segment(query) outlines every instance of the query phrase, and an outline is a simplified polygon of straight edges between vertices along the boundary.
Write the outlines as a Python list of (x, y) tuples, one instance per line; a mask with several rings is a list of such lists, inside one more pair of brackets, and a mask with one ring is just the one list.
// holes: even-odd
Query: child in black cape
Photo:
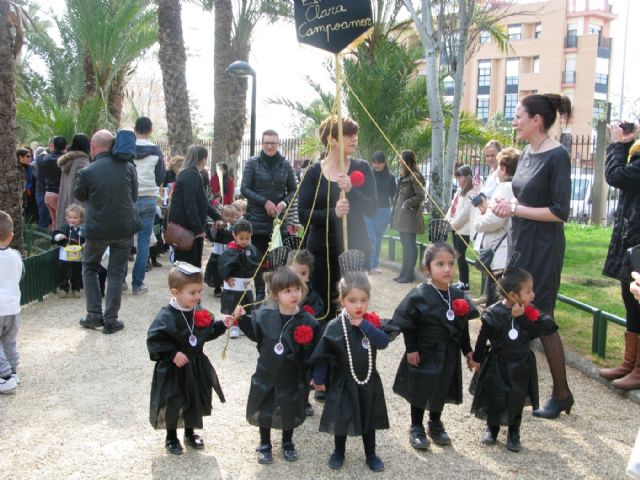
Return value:
[[(252, 224), (245, 220), (239, 220), (233, 227), (233, 241), (228, 244), (218, 260), (218, 269), (221, 276), (224, 280), (224, 286), (221, 298), (221, 311), (224, 315), (233, 313), (241, 299), (245, 305), (254, 303), (254, 297), (250, 287), (251, 280), (258, 269), (264, 252), (260, 252), (251, 244), (252, 230)], [(237, 338), (239, 334), (238, 327), (232, 327), (231, 338)], [(247, 313), (251, 312), (251, 308), (247, 307)]]
[(151, 360), (156, 362), (153, 376), (150, 399), (150, 423), (156, 429), (167, 429), (165, 447), (170, 454), (180, 454), (184, 451), (177, 437), (177, 427), (184, 427), (184, 442), (194, 449), (204, 449), (204, 442), (193, 430), (203, 428), (202, 418), (211, 414), (212, 404), (212, 388), (216, 392), (221, 402), (225, 401), (216, 373), (208, 358), (203, 351), (204, 344), (223, 334), (234, 321), (231, 316), (226, 316), (224, 321), (213, 321), (213, 315), (205, 310), (195, 310), (202, 295), (203, 279), (200, 269), (184, 262), (176, 262), (176, 266), (170, 270), (168, 281), (172, 296), (170, 304), (162, 308), (148, 329), (147, 346)]
[(237, 213), (236, 208), (232, 205), (225, 205), (222, 209), (221, 213), (222, 221), (216, 222), (213, 232), (213, 243), (212, 250), (205, 271), (205, 281), (208, 286), (214, 288), (214, 296), (220, 297), (222, 293), (223, 278), (221, 276), (218, 269), (218, 261), (227, 246), (233, 239), (233, 226)]
[(58, 273), (59, 296), (64, 299), (70, 292), (73, 297), (80, 297), (80, 292), (83, 286), (82, 279), (82, 264), (81, 259), (71, 259), (64, 247), (71, 245), (83, 246), (85, 242), (84, 233), (84, 217), (85, 211), (83, 207), (77, 204), (71, 204), (66, 208), (65, 213), (66, 223), (59, 228), (52, 232), (52, 243), (60, 246), (59, 252)]
[[(506, 449), (516, 452), (520, 451), (520, 427), (524, 405), (531, 404), (534, 410), (539, 407), (538, 382), (535, 356), (530, 347), (530, 341), (540, 336), (552, 334), (558, 330), (557, 326), (551, 317), (538, 311), (531, 303), (534, 299), (533, 277), (523, 269), (515, 268), (506, 271), (500, 282), (501, 289), (508, 294), (502, 301), (490, 306), (483, 312), (481, 328), (477, 340), (473, 360), (481, 364), (471, 411), (477, 418), (486, 419), (487, 427), (481, 442), (487, 445), (495, 445), (501, 424), (508, 426)], [(488, 340), (491, 348), (486, 345)]]
[(453, 249), (447, 243), (435, 242), (426, 249), (423, 261), (423, 270), (430, 278), (429, 283), (424, 283), (411, 290), (395, 310), (391, 325), (402, 330), (406, 351), (401, 361), (394, 382), (393, 391), (407, 400), (411, 406), (410, 444), (416, 449), (423, 450), (428, 448), (429, 444), (423, 424), (425, 410), (429, 410), (428, 433), (437, 445), (450, 445), (451, 440), (444, 427), (441, 416), (445, 403), (462, 404), (462, 370), (460, 352), (466, 357), (469, 369), (473, 367), (468, 321), (479, 316), (476, 307), (465, 298), (464, 293), (450, 285), (453, 279), (455, 256)]
[[(309, 278), (312, 272), (314, 263), (314, 257), (309, 251), (305, 249), (290, 251), (287, 258), (287, 265), (294, 270), (302, 282), (307, 286), (308, 290), (306, 295), (299, 306), (315, 318), (324, 310), (324, 304), (320, 296), (316, 291), (312, 289), (309, 283)], [(315, 412), (309, 401), (309, 389), (306, 396), (305, 410), (306, 416), (313, 416)], [(310, 384), (312, 377), (310, 368), (307, 372), (307, 378)], [(326, 322), (318, 319), (322, 331), (324, 326), (326, 326)], [(326, 399), (326, 393), (324, 392)]]
[(380, 320), (375, 312), (367, 312), (371, 286), (365, 273), (359, 272), (347, 272), (339, 282), (339, 299), (344, 309), (337, 317), (329, 322), (310, 360), (315, 365), (313, 382), (316, 390), (325, 390), (326, 372), (331, 368), (331, 384), (320, 421), (319, 431), (334, 434), (335, 449), (328, 461), (329, 468), (339, 469), (344, 465), (346, 436), (362, 436), (367, 464), (372, 471), (384, 471), (384, 463), (376, 454), (376, 430), (389, 428), (389, 424), (382, 383), (376, 367), (377, 350), (386, 348), (390, 339), (380, 327)]
[(252, 377), (246, 412), (247, 421), (260, 429), (260, 444), (257, 450), (259, 464), (269, 464), (273, 462), (271, 438), (271, 428), (282, 430), (282, 448), (285, 461), (297, 461), (298, 455), (293, 440), (293, 430), (304, 422), (306, 417), (304, 409), (307, 384), (305, 373), (307, 369), (307, 361), (319, 336), (317, 321), (305, 311), (299, 308), (299, 303), (304, 295), (306, 288), (297, 275), (289, 267), (284, 267), (265, 275), (268, 285), (271, 299), (277, 301), (277, 306), (264, 305), (248, 316), (242, 307), (236, 308), (236, 316), (240, 317), (240, 327), (249, 339), (256, 342), (259, 354), (255, 373)]

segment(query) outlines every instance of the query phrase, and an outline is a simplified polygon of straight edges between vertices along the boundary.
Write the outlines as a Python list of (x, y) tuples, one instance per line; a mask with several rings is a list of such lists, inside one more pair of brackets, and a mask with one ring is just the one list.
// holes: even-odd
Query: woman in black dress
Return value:
[(215, 220), (221, 220), (220, 214), (209, 204), (200, 172), (204, 169), (208, 156), (207, 150), (202, 145), (191, 145), (188, 149), (181, 169), (175, 181), (169, 209), (169, 221), (178, 224), (188, 230), (192, 231), (196, 237), (191, 250), (187, 251), (175, 250), (174, 261), (184, 261), (197, 267), (201, 266), (204, 238), (207, 237), (212, 238), (206, 221), (207, 215)]
[[(516, 251), (520, 255), (515, 265), (532, 273), (536, 289), (536, 303), (541, 310), (553, 315), (559, 287), (565, 248), (564, 223), (568, 218), (570, 210), (571, 178), (571, 165), (569, 153), (561, 144), (549, 136), (549, 130), (560, 113), (568, 121), (571, 115), (571, 101), (565, 96), (550, 94), (535, 94), (526, 97), (518, 104), (513, 124), (519, 139), (530, 142), (523, 152), (512, 182), (514, 200), (497, 199), (492, 209), (496, 215), (505, 217), (511, 215), (512, 221), (509, 238), (509, 257)], [(563, 410), (569, 412), (574, 401), (567, 382), (563, 345), (559, 333), (541, 337), (553, 381), (552, 395), (543, 408), (533, 411), (534, 416), (545, 418), (557, 418)]]
[[(351, 157), (356, 150), (358, 139), (358, 124), (348, 117), (342, 119), (344, 142), (344, 170), (342, 166), (339, 151), (337, 117), (332, 116), (324, 120), (320, 127), (321, 140), (328, 150), (325, 159), (312, 165), (305, 174), (299, 192), (299, 217), (302, 225), (306, 225), (310, 218), (309, 234), (306, 247), (314, 255), (314, 265), (311, 286), (321, 297), (325, 305), (325, 311), (317, 318), (324, 319), (333, 319), (336, 314), (337, 286), (340, 276), (338, 257), (344, 250), (342, 224), (342, 218), (348, 214), (348, 249), (362, 251), (366, 254), (368, 266), (371, 248), (364, 219), (364, 215), (371, 216), (377, 211), (376, 186), (372, 170), (367, 161)], [(340, 198), (341, 191), (345, 192), (345, 198)]]

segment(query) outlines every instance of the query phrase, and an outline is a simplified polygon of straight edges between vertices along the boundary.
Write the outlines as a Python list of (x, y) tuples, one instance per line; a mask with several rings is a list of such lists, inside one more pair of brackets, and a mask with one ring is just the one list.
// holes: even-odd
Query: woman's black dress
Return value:
[[(329, 322), (310, 359), (311, 364), (329, 363), (331, 383), (320, 421), (319, 431), (341, 436), (360, 436), (375, 430), (389, 428), (389, 424), (382, 383), (376, 367), (377, 350), (372, 344), (372, 372), (369, 382), (364, 385), (358, 385), (354, 380), (349, 369), (349, 363), (341, 317), (341, 315)], [(360, 329), (347, 323), (347, 332), (356, 376), (360, 379), (366, 379), (368, 368), (368, 354), (362, 343), (364, 335)]]
[[(509, 258), (517, 251), (520, 256), (515, 265), (530, 272), (533, 277), (537, 303), (542, 310), (553, 315), (556, 300), (559, 289), (565, 249), (564, 225), (560, 222), (544, 222), (513, 217), (509, 237)], [(519, 203), (524, 206), (535, 207), (548, 207), (554, 215), (564, 221), (568, 219), (570, 211), (571, 183), (571, 167), (569, 153), (562, 145), (551, 150), (537, 154), (530, 154), (530, 148), (526, 147), (519, 162), (512, 183), (513, 192)]]
[[(227, 330), (222, 321), (212, 322), (210, 326), (203, 328), (194, 328), (194, 334), (198, 340), (197, 345), (193, 348), (188, 341), (190, 333), (180, 311), (170, 306), (162, 308), (148, 329), (147, 346), (151, 360), (156, 362), (153, 375), (150, 399), (150, 423), (156, 429), (173, 429), (185, 427), (199, 429), (203, 428), (202, 417), (210, 415), (212, 407), (212, 388), (222, 402), (226, 401), (215, 371), (203, 349), (205, 342), (215, 339)], [(179, 368), (172, 362), (177, 351), (184, 353), (190, 360), (185, 366)], [(183, 313), (192, 326), (194, 311)]]
[[(538, 380), (535, 355), (530, 348), (530, 341), (542, 335), (547, 335), (557, 331), (557, 327), (550, 315), (543, 315), (536, 321), (531, 321), (524, 315), (514, 319), (513, 328), (519, 333), (515, 341), (508, 337), (512, 324), (511, 308), (500, 302), (489, 307), (482, 315), (482, 326), (478, 337), (474, 354), (474, 361), (482, 364), (479, 372), (477, 386), (471, 409), (477, 418), (486, 419), (488, 425), (513, 425), (521, 415), (524, 407), (529, 404), (535, 409), (539, 408)], [(486, 344), (487, 339), (491, 345), (489, 349)]]
[[(317, 320), (301, 309), (287, 325), (290, 315), (283, 315), (276, 309), (272, 309), (265, 306), (253, 312), (252, 316), (245, 315), (240, 320), (240, 327), (249, 339), (256, 342), (259, 355), (255, 372), (251, 379), (250, 390), (246, 410), (247, 421), (254, 426), (287, 430), (294, 429), (303, 423), (306, 417), (304, 410), (308, 388), (305, 373), (308, 367), (307, 361), (319, 337), (319, 328)], [(308, 345), (301, 345), (295, 342), (293, 337), (295, 329), (302, 325), (310, 326), (314, 332), (313, 342)], [(274, 348), (279, 341), (282, 332), (283, 355), (276, 354)]]
[[(314, 267), (310, 285), (321, 297), (325, 305), (325, 311), (320, 317), (331, 318), (335, 310), (335, 301), (337, 297), (337, 283), (340, 277), (338, 258), (343, 251), (342, 220), (335, 215), (335, 207), (341, 192), (336, 182), (329, 182), (322, 173), (321, 165), (318, 161), (306, 171), (300, 187), (298, 202), (299, 217), (302, 225), (306, 225), (310, 218), (310, 223), (307, 247), (314, 256)], [(350, 206), (348, 217), (348, 246), (350, 250), (362, 250), (366, 255), (366, 265), (369, 265), (371, 249), (364, 217), (374, 215), (377, 209), (376, 186), (372, 170), (367, 161), (351, 158), (349, 165), (348, 174), (358, 171), (364, 175), (365, 184), (358, 188), (354, 186), (346, 196)], [(329, 264), (327, 269), (327, 255)]]
[[(410, 292), (396, 309), (390, 324), (402, 331), (406, 348), (398, 369), (393, 387), (393, 391), (407, 400), (411, 405), (434, 412), (442, 412), (445, 403), (461, 404), (463, 395), (462, 380), (462, 369), (460, 351), (465, 355), (471, 351), (468, 321), (479, 316), (479, 312), (473, 304), (467, 300), (462, 292), (455, 288), (450, 288), (451, 302), (457, 299), (464, 299), (469, 305), (469, 312), (463, 316), (456, 316), (452, 322), (446, 319), (447, 306), (433, 286), (429, 284), (421, 284)], [(421, 361), (419, 367), (413, 367), (407, 363), (406, 353), (419, 352)], [(442, 291), (442, 295), (447, 298), (448, 292)]]

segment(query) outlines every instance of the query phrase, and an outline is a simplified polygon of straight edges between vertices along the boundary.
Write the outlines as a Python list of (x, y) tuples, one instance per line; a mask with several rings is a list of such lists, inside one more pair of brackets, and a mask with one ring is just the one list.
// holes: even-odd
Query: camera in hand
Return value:
[(632, 122), (621, 122), (620, 126), (624, 134), (626, 134), (633, 133), (635, 129), (635, 124)]
[(478, 207), (481, 203), (483, 198), (485, 199), (487, 198), (485, 194), (481, 192), (476, 196), (470, 199), (471, 202), (474, 207)]

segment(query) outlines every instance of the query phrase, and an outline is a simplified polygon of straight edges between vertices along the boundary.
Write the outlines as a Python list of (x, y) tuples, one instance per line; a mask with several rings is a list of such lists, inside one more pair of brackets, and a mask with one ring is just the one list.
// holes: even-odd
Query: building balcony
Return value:
[(562, 84), (565, 85), (575, 85), (576, 81), (576, 71), (563, 71), (562, 80)]
[(577, 48), (578, 42), (578, 36), (576, 35), (571, 35), (566, 37), (565, 38), (565, 48)]
[(613, 8), (608, 0), (567, 0), (566, 5), (567, 17), (590, 15), (612, 20), (616, 18), (616, 16), (613, 12)]

